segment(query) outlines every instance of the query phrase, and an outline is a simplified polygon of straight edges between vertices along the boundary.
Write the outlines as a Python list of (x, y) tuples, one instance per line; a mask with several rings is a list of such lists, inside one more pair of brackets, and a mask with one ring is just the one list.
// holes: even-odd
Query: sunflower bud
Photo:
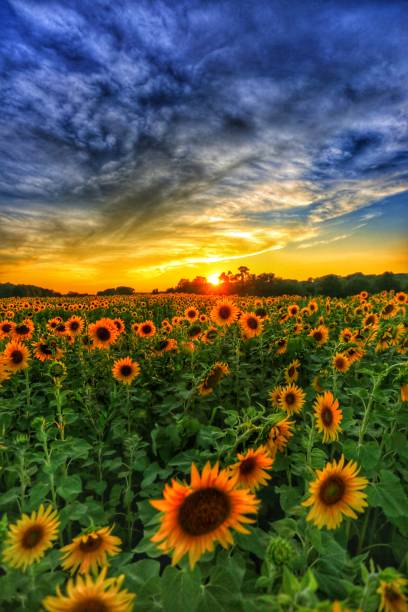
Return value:
[(56, 379), (62, 379), (66, 374), (66, 369), (65, 365), (61, 362), (53, 362), (50, 367), (50, 368), (49, 372), (52, 377)]
[(287, 540), (281, 537), (275, 537), (270, 539), (267, 549), (267, 557), (269, 561), (278, 566), (289, 565), (295, 556), (295, 552), (291, 543)]

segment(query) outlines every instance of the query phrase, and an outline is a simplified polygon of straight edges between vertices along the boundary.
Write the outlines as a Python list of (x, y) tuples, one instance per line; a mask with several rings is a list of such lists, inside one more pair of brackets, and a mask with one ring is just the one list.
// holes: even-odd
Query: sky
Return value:
[(120, 0), (1, 0), (0, 9), (0, 282), (24, 282), (61, 290), (92, 291), (118, 285), (130, 285), (140, 291), (170, 287), (182, 277), (207, 276), (247, 265), (253, 273), (273, 272), (278, 276), (302, 279), (325, 274), (408, 272), (408, 1), (289, 0)]

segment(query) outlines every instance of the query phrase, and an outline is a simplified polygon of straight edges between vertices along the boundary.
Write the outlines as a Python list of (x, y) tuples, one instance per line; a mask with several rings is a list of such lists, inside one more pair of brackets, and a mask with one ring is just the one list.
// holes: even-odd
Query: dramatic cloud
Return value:
[(53, 1), (7, 0), (1, 4), (0, 161), (0, 269), (10, 270), (12, 265), (48, 265), (53, 261), (84, 274), (127, 257), (129, 267), (149, 273), (192, 263), (220, 261), (277, 250), (292, 244), (305, 248), (340, 240), (371, 221), (368, 213), (344, 231), (330, 230), (330, 222), (408, 189), (408, 5), (404, 2), (360, 1), (287, 2), (280, 0), (203, 2), (79, 0)]

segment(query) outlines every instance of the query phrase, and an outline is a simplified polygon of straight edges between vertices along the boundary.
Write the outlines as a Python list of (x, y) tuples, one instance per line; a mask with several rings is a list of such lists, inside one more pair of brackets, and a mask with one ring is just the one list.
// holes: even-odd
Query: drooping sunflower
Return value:
[(334, 460), (326, 465), (324, 469), (316, 471), (316, 479), (309, 486), (310, 497), (301, 504), (305, 506), (312, 506), (306, 519), (321, 528), (325, 526), (329, 529), (336, 529), (341, 523), (344, 516), (357, 518), (356, 512), (363, 512), (367, 505), (366, 494), (362, 491), (368, 483), (366, 478), (358, 476), (359, 470), (357, 464), (352, 461), (344, 466), (345, 459), (343, 454), (338, 463)]
[(108, 318), (103, 318), (90, 325), (88, 329), (89, 335), (92, 339), (95, 347), (100, 349), (104, 349), (108, 348), (116, 341), (118, 334), (117, 328), (112, 320)]
[(177, 340), (170, 338), (166, 338), (162, 340), (161, 340), (155, 345), (154, 349), (154, 353), (158, 355), (162, 355), (167, 352), (173, 351), (177, 349)]
[(187, 335), (189, 339), (193, 340), (199, 337), (202, 332), (202, 328), (199, 324), (195, 324), (190, 326), (187, 330)]
[(225, 549), (234, 542), (230, 529), (234, 529), (241, 533), (247, 534), (250, 532), (242, 524), (255, 522), (246, 515), (256, 513), (260, 501), (248, 490), (236, 488), (235, 481), (226, 469), (220, 471), (217, 463), (212, 469), (208, 462), (200, 475), (194, 463), (191, 467), (190, 486), (173, 480), (171, 485), (165, 485), (162, 500), (150, 500), (151, 505), (163, 513), (159, 530), (151, 539), (161, 550), (172, 555), (172, 565), (176, 564), (188, 552), (191, 569), (205, 551), (214, 551), (214, 543), (219, 542)]
[(337, 352), (333, 358), (332, 363), (333, 367), (338, 371), (342, 373), (346, 372), (349, 368), (351, 364), (348, 358), (345, 353)]
[(60, 360), (63, 354), (62, 350), (58, 348), (57, 344), (55, 339), (43, 339), (38, 342), (33, 343), (34, 351), (34, 357), (44, 363), (47, 360)]
[(6, 346), (3, 353), (4, 360), (5, 364), (5, 368), (13, 372), (19, 371), (28, 367), (29, 353), (29, 349), (22, 343), (18, 341), (10, 341)]
[(228, 375), (230, 372), (229, 366), (225, 363), (220, 362), (216, 362), (211, 368), (204, 380), (198, 387), (198, 391), (201, 396), (206, 396), (212, 394), (214, 390), (224, 377)]
[(283, 388), (280, 395), (278, 402), (279, 408), (283, 410), (290, 416), (301, 411), (305, 400), (305, 393), (301, 388), (294, 384), (290, 384)]
[(95, 579), (89, 575), (83, 576), (78, 575), (75, 580), (71, 578), (68, 582), (66, 589), (66, 595), (62, 594), (60, 587), (57, 587), (56, 596), (48, 596), (43, 600), (42, 604), (47, 612), (131, 612), (133, 609), (133, 603), (136, 596), (126, 589), (122, 589), (122, 585), (125, 578), (124, 574), (118, 577), (106, 579), (107, 568), (105, 567)]
[(58, 534), (59, 520), (57, 512), (49, 505), (46, 509), (42, 504), (38, 511), (33, 511), (30, 516), (25, 513), (15, 524), (9, 525), (9, 531), (4, 544), (3, 558), (6, 563), (12, 567), (25, 569), (42, 558), (46, 550), (51, 547)]
[(238, 461), (234, 464), (230, 466), (231, 475), (236, 479), (237, 486), (251, 490), (255, 490), (261, 486), (266, 485), (271, 476), (266, 470), (271, 470), (274, 460), (267, 451), (266, 447), (262, 446), (255, 450), (250, 448), (245, 454), (237, 454)]
[(300, 362), (297, 358), (289, 364), (285, 370), (284, 376), (287, 383), (296, 382), (299, 376), (299, 374), (298, 370), (300, 367)]
[(228, 325), (232, 324), (238, 317), (239, 309), (232, 303), (226, 300), (223, 300), (215, 305), (211, 311), (211, 319), (216, 323), (221, 326)]
[(64, 569), (73, 573), (77, 570), (80, 573), (86, 574), (90, 571), (95, 572), (101, 567), (107, 564), (108, 557), (113, 556), (119, 553), (122, 540), (118, 537), (111, 534), (113, 526), (98, 529), (88, 533), (79, 535), (74, 538), (71, 544), (64, 546), (61, 550), (63, 557), (61, 564)]
[(244, 334), (248, 338), (259, 336), (263, 330), (263, 325), (262, 320), (254, 313), (250, 312), (248, 313), (244, 313), (240, 318), (239, 323)]
[(285, 338), (281, 338), (283, 339), (279, 339), (276, 343), (277, 348), (276, 353), (280, 355), (285, 353), (287, 349), (287, 339)]
[(144, 338), (146, 337), (150, 337), (154, 336), (156, 332), (156, 328), (152, 320), (148, 320), (139, 324), (139, 327), (137, 332), (139, 336)]
[(125, 357), (117, 360), (114, 363), (112, 370), (113, 377), (118, 381), (130, 385), (133, 381), (140, 373), (140, 365), (129, 357)]
[(268, 436), (267, 445), (267, 449), (273, 457), (278, 449), (279, 452), (283, 452), (293, 434), (292, 430), (294, 426), (294, 422), (290, 420), (286, 417), (274, 425), (270, 430)]
[(319, 325), (318, 327), (312, 329), (308, 335), (313, 338), (317, 345), (321, 346), (327, 342), (329, 338), (329, 331), (327, 327), (323, 325)]
[(319, 432), (323, 434), (323, 442), (325, 443), (337, 440), (339, 432), (342, 431), (340, 426), (343, 416), (342, 411), (339, 407), (339, 403), (330, 391), (326, 391), (324, 394), (317, 397), (314, 404), (314, 411), (316, 422), (316, 427)]
[(405, 578), (400, 577), (389, 581), (380, 580), (380, 585), (377, 591), (381, 598), (379, 610), (386, 612), (408, 612), (408, 605), (404, 590), (408, 582)]

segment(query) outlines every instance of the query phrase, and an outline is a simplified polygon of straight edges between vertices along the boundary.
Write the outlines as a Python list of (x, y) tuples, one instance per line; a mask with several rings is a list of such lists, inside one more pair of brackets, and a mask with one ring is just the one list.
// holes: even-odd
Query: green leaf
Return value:
[(368, 501), (371, 506), (381, 507), (384, 513), (388, 518), (392, 519), (406, 516), (408, 505), (408, 498), (403, 488), (399, 478), (395, 474), (389, 470), (380, 470), (380, 480), (378, 484), (372, 484), (368, 490)]
[(66, 501), (72, 501), (76, 499), (82, 490), (82, 483), (81, 479), (79, 475), (73, 475), (71, 476), (66, 476), (62, 478), (60, 484), (57, 488), (57, 493)]
[(179, 569), (169, 566), (165, 570), (162, 577), (162, 594), (163, 606), (166, 612), (194, 612), (197, 607), (197, 600), (200, 592), (201, 584), (201, 575), (197, 566), (193, 571)]

